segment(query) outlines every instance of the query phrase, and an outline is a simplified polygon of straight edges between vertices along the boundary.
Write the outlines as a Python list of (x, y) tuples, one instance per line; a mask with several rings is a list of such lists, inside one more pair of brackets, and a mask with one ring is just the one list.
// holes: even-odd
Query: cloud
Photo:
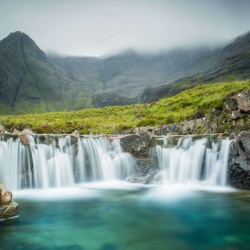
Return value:
[(52, 1), (46, 0), (41, 1), (37, 0), (8, 1), (0, 0), (0, 22), (5, 25), (0, 26), (0, 38), (3, 38), (13, 31), (20, 30), (28, 34), (44, 51), (53, 51), (65, 54), (76, 55), (88, 55), (97, 56), (130, 48), (143, 51), (152, 51), (186, 46), (205, 45), (212, 45), (232, 38), (249, 30), (250, 16), (248, 12), (250, 5), (250, 1), (240, 0), (177, 0), (173, 1), (167, 0), (129, 0), (123, 1), (115, 0), (56, 0)]

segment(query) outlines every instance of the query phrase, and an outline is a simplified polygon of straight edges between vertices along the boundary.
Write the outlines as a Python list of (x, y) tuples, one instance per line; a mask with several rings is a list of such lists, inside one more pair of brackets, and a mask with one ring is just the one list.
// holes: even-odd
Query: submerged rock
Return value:
[(5, 219), (9, 219), (9, 218), (17, 216), (19, 213), (19, 206), (16, 202), (12, 201), (12, 193), (9, 191), (7, 189), (3, 183), (1, 181), (0, 184), (0, 220)]

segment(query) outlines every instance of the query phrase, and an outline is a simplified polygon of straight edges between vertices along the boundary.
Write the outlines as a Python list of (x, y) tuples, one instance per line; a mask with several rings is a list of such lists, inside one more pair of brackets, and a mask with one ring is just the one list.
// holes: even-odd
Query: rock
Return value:
[(131, 176), (127, 178), (126, 181), (133, 183), (138, 183), (145, 184), (147, 180), (147, 176), (141, 177), (133, 176)]
[(69, 135), (75, 137), (77, 138), (80, 138), (80, 134), (78, 130), (76, 130), (71, 134)]
[(238, 109), (238, 104), (236, 99), (234, 98), (236, 97), (229, 97), (229, 99), (228, 97), (223, 105), (223, 110), (228, 113), (232, 113), (230, 112), (234, 111)]
[(250, 133), (248, 132), (243, 132), (237, 136), (236, 140), (233, 141), (230, 146), (229, 162), (228, 179), (229, 183), (234, 187), (244, 189), (250, 189)]
[(217, 116), (221, 114), (222, 110), (221, 108), (213, 108), (212, 111), (213, 114)]
[(0, 183), (0, 220), (3, 219), (7, 219), (18, 215), (19, 213), (19, 206), (16, 202), (12, 201), (12, 193), (6, 189), (5, 185), (1, 182)]
[(13, 132), (13, 134), (18, 135), (21, 133), (20, 130), (19, 130), (15, 128)]
[(231, 117), (233, 118), (231, 119), (238, 119), (239, 118), (241, 114), (239, 110), (235, 110), (237, 111), (232, 111)]
[(29, 135), (33, 135), (35, 134), (31, 131), (33, 130), (28, 129), (24, 129), (20, 134), (21, 136), (22, 134)]
[(9, 219), (9, 218), (17, 216), (19, 213), (19, 206), (16, 202), (12, 201), (7, 205), (3, 205), (3, 207), (1, 204), (0, 209), (0, 220), (3, 219)]
[(4, 134), (6, 132), (4, 127), (0, 121), (0, 134)]
[(1, 192), (0, 197), (1, 202), (0, 204), (3, 205), (7, 205), (11, 202), (12, 198), (12, 193), (9, 191), (5, 191), (7, 192)]
[(23, 145), (28, 145), (30, 140), (29, 137), (30, 135), (34, 135), (35, 134), (31, 131), (33, 130), (28, 129), (24, 129), (23, 131), (19, 133), (19, 136), (21, 141)]
[(250, 155), (250, 134), (245, 132), (244, 132), (240, 134), (240, 139), (243, 145), (244, 149), (248, 155), (249, 153)]
[(234, 97), (237, 101), (238, 105), (238, 109), (244, 112), (249, 112), (250, 110), (250, 90), (246, 90), (248, 91), (245, 91), (241, 93)]
[(143, 150), (141, 149), (148, 148), (149, 144), (149, 134), (145, 133), (141, 133), (140, 135), (128, 135), (121, 138), (120, 142), (123, 149), (128, 152), (139, 152)]
[(23, 145), (28, 145), (29, 143), (29, 139), (27, 135), (26, 134), (22, 134), (19, 136), (21, 141)]

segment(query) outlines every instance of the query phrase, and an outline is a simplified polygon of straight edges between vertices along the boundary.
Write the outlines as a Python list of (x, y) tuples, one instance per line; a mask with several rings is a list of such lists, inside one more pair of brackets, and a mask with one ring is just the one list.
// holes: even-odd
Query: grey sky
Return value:
[(52, 51), (64, 54), (97, 56), (130, 48), (145, 51), (153, 51), (178, 47), (200, 45), (206, 44), (211, 45), (231, 39), (250, 30), (250, 0), (127, 0), (7, 0), (0, 0), (0, 40), (12, 32), (19, 30), (27, 34), (45, 51)]

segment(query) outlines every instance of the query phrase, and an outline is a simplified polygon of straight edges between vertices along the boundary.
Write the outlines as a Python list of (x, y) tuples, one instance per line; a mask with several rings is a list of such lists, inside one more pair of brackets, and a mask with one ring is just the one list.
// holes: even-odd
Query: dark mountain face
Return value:
[[(50, 111), (75, 109), (77, 105), (75, 101), (79, 95), (80, 96), (85, 99), (89, 99), (86, 95), (84, 88), (83, 83), (73, 77), (67, 72), (50, 61), (42, 50), (40, 50), (33, 40), (29, 38), (26, 34), (19, 32), (11, 33), (11, 34), (0, 42), (0, 99), (1, 113), (43, 112)], [(78, 107), (83, 108), (87, 106), (83, 104)]]

